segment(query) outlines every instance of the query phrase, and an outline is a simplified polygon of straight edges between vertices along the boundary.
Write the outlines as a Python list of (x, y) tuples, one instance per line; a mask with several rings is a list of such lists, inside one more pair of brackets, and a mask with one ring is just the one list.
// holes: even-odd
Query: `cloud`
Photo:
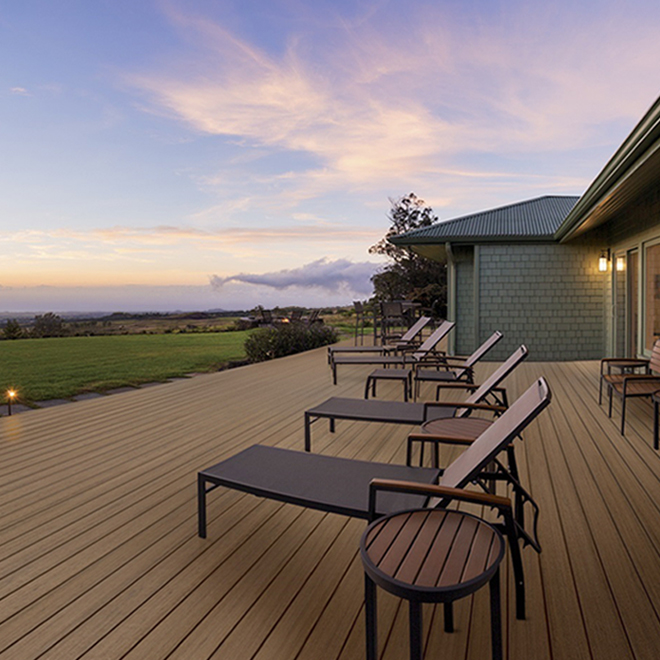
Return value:
[(10, 88), (10, 90), (11, 95), (30, 96), (30, 94), (26, 88), (20, 87), (14, 87)]
[(372, 288), (370, 279), (377, 269), (377, 264), (370, 262), (355, 263), (345, 259), (331, 261), (327, 259), (320, 259), (295, 269), (288, 269), (262, 274), (247, 274), (243, 273), (227, 277), (211, 276), (211, 286), (217, 290), (221, 290), (226, 284), (234, 282), (261, 286), (279, 290), (295, 287), (307, 289), (319, 289), (334, 293), (343, 292), (352, 292), (363, 295), (371, 294)]
[(413, 3), (404, 9), (389, 3), (372, 3), (364, 10), (322, 2), (312, 10), (298, 4), (294, 21), (288, 4), (274, 2), (272, 39), (257, 41), (258, 24), (241, 34), (241, 21), (225, 22), (168, 7), (168, 16), (181, 38), (175, 52), (159, 66), (127, 74), (123, 80), (144, 98), (143, 110), (173, 118), (201, 136), (221, 136), (217, 171), (196, 177), (200, 188), (223, 199), (225, 217), (305, 211), (339, 193), (365, 207), (413, 189), (438, 206), (438, 214), (448, 217), (545, 193), (574, 194), (583, 191), (603, 163), (603, 151), (612, 151), (654, 99), (648, 81), (656, 79), (654, 67), (660, 56), (658, 12), (634, 14), (607, 0), (594, 13), (579, 5), (529, 7), (525, 2), (514, 0), (497, 7), (482, 3), (478, 10), (455, 3)]

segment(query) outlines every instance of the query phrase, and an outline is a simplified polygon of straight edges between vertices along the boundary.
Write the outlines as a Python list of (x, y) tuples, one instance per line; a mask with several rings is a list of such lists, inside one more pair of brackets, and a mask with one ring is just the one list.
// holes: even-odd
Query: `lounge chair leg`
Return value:
[(600, 406), (602, 403), (602, 374), (601, 377), (599, 385), (599, 394), (598, 405)]
[(611, 419), (612, 413), (612, 401), (613, 397), (612, 388), (611, 386), (608, 386), (609, 402), (608, 415)]
[(198, 536), (202, 538), (206, 538), (206, 483), (204, 478), (200, 475), (198, 475)]
[(510, 515), (505, 515), (505, 531), (508, 538), (509, 547), (514, 575), (514, 579), (516, 595), (516, 618), (521, 620), (525, 619), (525, 596), (524, 573), (520, 546), (513, 519)]
[(369, 392), (371, 384), (371, 377), (368, 377), (366, 381), (364, 397), (365, 399), (369, 399)]

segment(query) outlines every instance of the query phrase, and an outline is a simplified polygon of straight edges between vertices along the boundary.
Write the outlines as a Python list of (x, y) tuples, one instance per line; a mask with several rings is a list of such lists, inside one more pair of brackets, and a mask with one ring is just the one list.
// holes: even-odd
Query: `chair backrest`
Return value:
[[(440, 485), (458, 488), (464, 487), (475, 479), (498, 453), (505, 449), (544, 408), (551, 402), (551, 392), (547, 383), (544, 378), (540, 378), (498, 418), (455, 460), (445, 469), (439, 483)], [(431, 505), (439, 503), (435, 500)]]
[(383, 317), (388, 318), (392, 318), (400, 319), (403, 315), (403, 306), (401, 302), (397, 301), (385, 301), (381, 303), (381, 312)]
[(495, 346), (499, 342), (503, 335), (500, 331), (496, 331), (466, 359), (464, 366), (471, 367), (475, 364)]
[(421, 316), (411, 327), (396, 343), (408, 343), (429, 323), (431, 319), (429, 317)]
[(425, 341), (413, 354), (413, 358), (418, 360), (426, 357), (429, 352), (433, 350), (438, 343), (452, 330), (455, 324), (449, 321), (444, 321)]
[(651, 355), (649, 365), (650, 370), (657, 373), (660, 373), (660, 339), (657, 339), (653, 346)]
[[(466, 400), (467, 403), (479, 403), (496, 387), (528, 356), (528, 350), (525, 345), (521, 345), (518, 349), (487, 378)], [(466, 416), (470, 413), (470, 409), (462, 408), (457, 410), (455, 417), (461, 417)]]

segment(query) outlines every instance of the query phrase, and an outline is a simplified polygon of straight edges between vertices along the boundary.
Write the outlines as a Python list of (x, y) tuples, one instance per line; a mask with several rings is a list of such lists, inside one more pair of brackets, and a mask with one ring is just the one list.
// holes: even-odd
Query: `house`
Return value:
[(656, 101), (581, 197), (546, 196), (450, 220), (394, 237), (390, 241), (432, 259), (448, 260), (448, 318), (457, 322), (453, 351), (466, 354), (498, 328), (506, 337), (493, 352), (492, 359), (501, 359), (522, 342), (527, 343), (535, 360), (576, 360), (595, 359), (608, 355), (633, 355), (648, 354), (656, 337), (660, 336), (660, 98)]

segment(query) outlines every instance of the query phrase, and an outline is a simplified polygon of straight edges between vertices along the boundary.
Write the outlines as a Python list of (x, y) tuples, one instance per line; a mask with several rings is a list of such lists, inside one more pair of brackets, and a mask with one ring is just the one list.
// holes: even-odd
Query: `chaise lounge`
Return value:
[(489, 479), (493, 472), (484, 472), (492, 462), (550, 402), (551, 394), (546, 381), (541, 377), (456, 459), (445, 470), (377, 463), (315, 454), (255, 444), (230, 458), (198, 473), (198, 535), (205, 539), (207, 532), (207, 494), (221, 486), (276, 500), (333, 513), (372, 520), (388, 513), (421, 506), (445, 507), (452, 501), (474, 502), (495, 508), (503, 518), (502, 528), (508, 537), (516, 585), (517, 616), (524, 619), (524, 577), (519, 544), (528, 542), (529, 536), (514, 515), (510, 500), (490, 493), (469, 491), (465, 487), (485, 476)]
[(333, 384), (337, 385), (337, 365), (377, 365), (395, 367), (402, 367), (408, 365), (420, 364), (430, 356), (437, 355), (436, 345), (453, 329), (455, 324), (445, 320), (414, 352), (401, 355), (367, 355), (331, 356), (330, 364), (333, 376)]

